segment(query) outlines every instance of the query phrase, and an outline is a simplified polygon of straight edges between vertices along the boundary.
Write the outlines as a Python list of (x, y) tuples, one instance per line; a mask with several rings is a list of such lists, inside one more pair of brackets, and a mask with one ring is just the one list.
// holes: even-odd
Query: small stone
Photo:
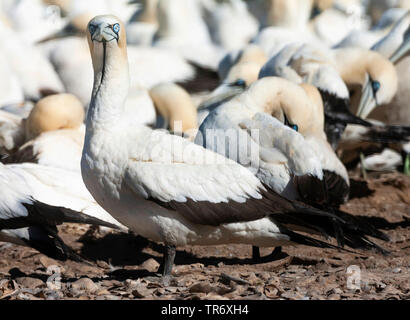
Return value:
[(132, 295), (137, 298), (143, 298), (152, 294), (153, 290), (146, 289), (148, 288), (141, 284), (139, 284), (135, 286), (132, 291)]
[(36, 288), (45, 286), (44, 282), (41, 280), (36, 278), (26, 277), (18, 277), (20, 278), (16, 278), (16, 282), (23, 288)]
[(55, 260), (51, 258), (45, 256), (41, 256), (39, 259), (40, 262), (43, 267), (47, 269), (48, 267), (53, 266), (59, 266), (59, 263)]
[(392, 270), (392, 272), (396, 274), (399, 273), (401, 273), (402, 269), (401, 271), (401, 267), (400, 269), (399, 267)]
[(189, 288), (189, 292), (192, 293), (210, 293), (212, 290), (212, 286), (209, 284), (204, 282), (200, 282), (193, 285)]
[(110, 265), (106, 262), (101, 260), (99, 260), (98, 259), (97, 264), (100, 268), (109, 269), (110, 269)]
[(339, 295), (343, 293), (343, 291), (339, 288), (333, 288), (329, 290), (326, 293), (326, 295), (330, 296), (333, 295)]
[(265, 296), (271, 299), (276, 298), (278, 297), (279, 291), (276, 287), (276, 286), (271, 285), (267, 285), (266, 287), (265, 285), (264, 292)]
[(173, 269), (173, 273), (176, 275), (182, 275), (180, 274), (190, 273), (191, 271), (191, 269), (189, 265), (178, 265), (180, 266), (175, 266)]
[(99, 290), (99, 286), (92, 281), (91, 279), (87, 278), (82, 278), (76, 281), (71, 284), (71, 287), (74, 292), (79, 292), (83, 291), (91, 294), (96, 292)]
[(382, 283), (384, 282), (380, 282), (376, 284), (376, 291), (378, 292), (382, 291), (386, 288), (386, 284)]
[(263, 280), (262, 280), (255, 275), (255, 273), (251, 272), (247, 280), (250, 285), (256, 285), (263, 284)]
[(97, 291), (96, 294), (97, 296), (108, 295), (111, 293), (107, 290), (105, 289), (101, 289)]
[(132, 289), (141, 284), (140, 281), (130, 280), (132, 279), (127, 279), (125, 282), (125, 284), (128, 289)]
[(369, 293), (371, 291), (371, 287), (367, 281), (362, 281), (361, 287), (362, 285), (362, 290), (367, 293)]
[(155, 259), (151, 258), (143, 262), (140, 266), (142, 268), (150, 272), (157, 272), (158, 269), (160, 265)]

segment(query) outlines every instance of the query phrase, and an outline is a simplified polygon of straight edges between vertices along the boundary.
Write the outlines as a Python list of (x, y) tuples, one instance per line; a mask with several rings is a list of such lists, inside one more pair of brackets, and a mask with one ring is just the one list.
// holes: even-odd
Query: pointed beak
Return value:
[(390, 58), (389, 60), (394, 64), (397, 64), (402, 59), (408, 55), (410, 54), (410, 26), (406, 32), (403, 43), (400, 46), (393, 54)]
[(36, 42), (39, 44), (54, 40), (61, 39), (72, 36), (79, 36), (81, 35), (79, 31), (73, 26), (70, 24), (66, 26), (66, 27), (59, 31)]
[(373, 92), (372, 83), (367, 75), (367, 80), (362, 90), (362, 94), (357, 114), (357, 116), (362, 118), (365, 119), (372, 111), (377, 105), (377, 102), (374, 96)]
[(212, 94), (210, 98), (203, 102), (197, 109), (199, 111), (209, 109), (207, 110), (211, 110), (222, 103), (227, 101), (238, 94), (244, 92), (245, 88), (241, 86), (236, 86), (232, 84), (228, 83), (223, 83), (215, 89)]
[(117, 40), (118, 42), (119, 37), (111, 28), (110, 26), (106, 25), (99, 25), (99, 27), (98, 25), (93, 33), (92, 32), (91, 39), (92, 41), (103, 42), (109, 42), (113, 40)]

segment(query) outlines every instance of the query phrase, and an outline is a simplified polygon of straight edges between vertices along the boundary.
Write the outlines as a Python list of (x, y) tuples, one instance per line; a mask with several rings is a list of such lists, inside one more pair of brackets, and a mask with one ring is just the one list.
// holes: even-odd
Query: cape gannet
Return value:
[[(88, 24), (88, 37), (95, 75), (93, 94), (86, 122), (86, 134), (81, 165), (84, 182), (97, 202), (117, 219), (137, 233), (152, 240), (165, 243), (166, 247), (164, 256), (163, 275), (169, 275), (172, 269), (176, 246), (190, 244), (203, 245), (229, 243), (247, 243), (258, 246), (276, 246), (291, 242), (323, 246), (328, 245), (290, 230), (295, 223), (303, 228), (317, 231), (318, 227), (328, 229), (335, 222), (343, 226), (347, 222), (333, 214), (314, 209), (298, 202), (293, 202), (281, 197), (271, 189), (266, 189), (259, 179), (246, 168), (235, 162), (177, 136), (143, 126), (129, 126), (123, 116), (122, 111), (129, 85), (129, 80), (125, 32), (123, 23), (115, 16), (105, 15), (93, 18)], [(313, 218), (320, 226), (311, 223)]]

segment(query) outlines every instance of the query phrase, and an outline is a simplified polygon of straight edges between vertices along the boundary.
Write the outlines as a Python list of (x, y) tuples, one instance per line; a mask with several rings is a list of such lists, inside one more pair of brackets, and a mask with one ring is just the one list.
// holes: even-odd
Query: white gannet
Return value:
[(65, 91), (64, 86), (50, 63), (43, 55), (39, 49), (23, 41), (15, 31), (0, 21), (0, 37), (7, 40), (0, 43), (0, 52), (13, 71), (19, 82), (23, 91), (25, 99), (31, 99), (35, 101), (52, 92), (56, 93)]
[[(11, 104), (16, 104), (24, 102), (24, 94), (22, 86), (17, 75), (12, 68), (8, 63), (2, 63), (0, 66), (0, 107)], [(0, 61), (7, 61), (6, 55), (0, 51)]]
[(64, 18), (62, 18), (61, 11), (58, 7), (45, 5), (42, 0), (21, 0), (19, 1), (13, 1), (10, 6), (7, 6), (4, 11), (8, 18), (13, 28), (19, 36), (25, 43), (32, 44), (41, 39), (58, 30), (64, 23)]
[[(238, 50), (231, 51), (219, 62), (218, 69), (218, 76), (222, 81), (227, 78), (231, 70), (234, 66), (238, 66), (243, 64), (248, 65), (254, 65), (260, 68), (265, 64), (268, 58), (262, 48), (255, 44), (250, 44)], [(257, 80), (257, 75), (256, 77), (254, 80)], [(229, 79), (232, 80), (238, 80), (236, 79)], [(247, 80), (246, 78), (242, 80)]]
[(6, 111), (0, 110), (0, 153), (3, 154), (8, 153), (13, 150), (14, 150), (23, 144), (25, 140), (25, 136), (24, 129), (22, 121), (24, 121), (22, 117)]
[(292, 224), (299, 224), (308, 229), (317, 231), (318, 226), (309, 223), (311, 214), (326, 228), (331, 221), (338, 221), (343, 225), (345, 221), (333, 214), (323, 212), (283, 198), (270, 189), (266, 189), (259, 180), (248, 169), (233, 161), (175, 135), (143, 126), (129, 126), (122, 113), (129, 85), (126, 39), (124, 25), (113, 15), (96, 16), (89, 22), (88, 37), (95, 75), (93, 94), (87, 116), (85, 141), (81, 165), (83, 180), (96, 201), (122, 223), (135, 232), (154, 241), (165, 243), (163, 275), (170, 275), (177, 245), (204, 245), (230, 243), (247, 243), (258, 246), (277, 246), (290, 243), (302, 243), (320, 246), (329, 246), (290, 230)]
[(4, 165), (0, 163), (0, 185), (2, 192), (0, 199), (0, 240), (33, 247), (41, 252), (58, 259), (78, 259), (77, 255), (67, 247), (58, 235), (56, 226), (65, 222), (72, 222), (99, 225), (126, 231), (127, 229), (113, 218), (98, 205), (85, 188), (80, 175), (65, 171), (34, 164)]
[(198, 123), (200, 124), (210, 112), (212, 110), (222, 103), (227, 101), (239, 93), (243, 92), (244, 89), (258, 79), (258, 76), (261, 68), (267, 60), (267, 57), (263, 50), (257, 45), (253, 44), (250, 44), (240, 50), (234, 50), (227, 54), (220, 62), (218, 68), (218, 73), (221, 83), (214, 90), (204, 97), (203, 96), (198, 108)]
[(24, 120), (23, 130), (26, 143), (24, 143), (17, 151), (9, 153), (9, 156), (3, 159), (3, 163), (29, 162), (33, 162), (49, 166), (80, 172), (80, 162), (85, 134), (84, 117), (84, 107), (76, 97), (70, 94), (59, 94), (49, 96), (40, 100), (32, 110), (27, 119)]
[[(364, 118), (378, 105), (389, 103), (397, 92), (398, 83), (396, 70), (391, 62), (380, 54), (370, 50), (359, 48), (350, 48), (328, 49), (320, 45), (308, 45), (308, 48), (314, 48), (313, 50), (309, 49), (309, 53), (308, 58), (314, 61), (316, 65), (325, 64), (330, 64), (337, 72), (348, 87), (361, 86), (361, 91), (360, 102), (357, 109), (357, 116)], [(352, 109), (356, 106), (351, 105)]]
[(248, 2), (249, 9), (252, 14), (255, 15), (263, 28), (271, 26), (279, 27), (283, 27), (295, 29), (301, 29), (305, 27), (310, 18), (313, 5), (313, 0), (257, 0)]
[(141, 3), (142, 8), (136, 11), (133, 15), (128, 22), (126, 26), (127, 38), (128, 43), (134, 45), (141, 45), (150, 46), (153, 40), (155, 33), (158, 28), (158, 23), (157, 12), (158, 0), (142, 0)]
[(271, 58), (262, 68), (259, 74), (259, 78), (270, 76), (275, 76), (282, 77), (297, 84), (307, 83), (316, 87), (319, 91), (323, 100), (325, 116), (325, 131), (329, 142), (335, 150), (347, 124), (357, 124), (365, 126), (372, 126), (368, 122), (352, 114), (349, 110), (350, 102), (349, 92), (346, 85), (336, 69), (333, 65), (329, 56), (332, 54), (325, 49), (310, 45), (304, 44), (294, 43), (286, 46), (276, 55)]
[(383, 13), (389, 9), (393, 8), (410, 9), (410, 1), (408, 0), (373, 0), (368, 2), (368, 12), (373, 22), (374, 23), (375, 23), (379, 21), (383, 15)]
[(378, 51), (395, 64), (396, 70), (398, 77), (398, 89), (396, 95), (390, 103), (374, 110), (369, 116), (369, 117), (394, 125), (408, 125), (410, 122), (410, 110), (408, 106), (410, 88), (409, 84), (410, 80), (410, 76), (408, 71), (410, 67), (410, 59), (409, 55), (410, 51), (410, 28), (409, 24), (410, 20), (410, 12), (409, 10), (403, 18), (403, 23), (394, 28), (389, 34), (372, 48), (372, 50)]
[(153, 101), (157, 114), (156, 127), (164, 128), (168, 129), (172, 132), (179, 134), (184, 134), (185, 137), (194, 139), (198, 128), (197, 110), (191, 97), (183, 88), (176, 84), (172, 83), (164, 83), (153, 87), (149, 91), (150, 96)]
[[(385, 56), (390, 56), (387, 54), (383, 54), (382, 51), (386, 52), (398, 46), (392, 46), (391, 39), (389, 44), (384, 39), (390, 34), (389, 38), (396, 38), (399, 31), (405, 23), (406, 18), (404, 17), (407, 15), (406, 10), (400, 9), (390, 9), (393, 10), (400, 10), (398, 11), (394, 11), (394, 19), (386, 19), (392, 16), (392, 11), (387, 11), (380, 20), (380, 26), (376, 26), (369, 30), (354, 30), (340, 42), (332, 48), (354, 47), (358, 47), (367, 49), (380, 46), (380, 42), (384, 42), (384, 46), (378, 50), (374, 50), (381, 53)], [(390, 36), (394, 34), (394, 37)]]
[[(196, 137), (195, 142), (212, 150), (226, 155), (251, 169), (263, 183), (282, 195), (290, 199), (299, 199), (321, 207), (337, 207), (348, 199), (349, 187), (349, 181), (346, 170), (326, 140), (323, 130), (323, 106), (319, 92), (312, 86), (304, 84), (299, 86), (280, 78), (268, 77), (257, 81), (244, 92), (213, 110), (203, 122), (198, 130), (201, 134)], [(252, 142), (260, 145), (257, 161), (252, 161), (247, 144), (241, 146), (237, 141), (245, 141), (253, 130), (259, 130), (259, 139)], [(227, 136), (236, 138), (233, 146), (224, 142)], [(342, 215), (346, 214), (338, 211)]]
[(158, 17), (159, 25), (153, 41), (153, 46), (177, 52), (189, 61), (201, 67), (213, 70), (217, 70), (218, 63), (222, 59), (226, 52), (223, 48), (218, 46), (213, 43), (207, 26), (201, 15), (201, 7), (199, 1), (183, 0), (171, 1), (173, 0), (159, 0), (158, 7)]
[[(251, 119), (258, 113), (266, 113), (299, 132), (297, 136), (301, 135), (305, 138), (300, 137), (300, 146), (289, 149), (285, 146), (280, 151), (286, 155), (292, 161), (300, 164), (289, 167), (280, 161), (273, 158), (277, 168), (270, 174), (269, 178), (272, 182), (271, 188), (280, 193), (292, 199), (299, 199), (297, 188), (293, 187), (287, 190), (286, 188), (294, 184), (291, 178), (292, 175), (306, 175), (326, 183), (323, 179), (325, 171), (326, 179), (337, 176), (340, 183), (328, 186), (326, 192), (330, 199), (321, 201), (337, 205), (346, 201), (349, 189), (349, 180), (346, 170), (337, 157), (327, 142), (323, 131), (324, 121), (323, 104), (319, 93), (314, 87), (304, 84), (300, 86), (281, 78), (271, 77), (266, 77), (257, 81), (242, 93), (212, 111), (200, 126), (199, 130), (203, 135), (195, 141), (216, 151), (220, 150), (218, 145), (207, 142), (206, 135), (209, 129), (233, 129), (242, 130), (240, 123), (246, 119)], [(266, 172), (258, 163), (258, 171), (257, 176), (261, 179)], [(279, 148), (276, 144), (279, 139), (271, 134), (273, 141), (273, 147)], [(301, 154), (291, 156), (295, 149)], [(297, 138), (289, 139), (294, 143)], [(281, 142), (286, 146), (287, 141)], [(298, 172), (297, 168), (304, 168)], [(263, 182), (267, 178), (262, 178)], [(293, 193), (288, 193), (290, 189)]]
[(344, 48), (333, 50), (334, 56), (335, 66), (342, 78), (348, 86), (357, 85), (361, 86), (362, 90), (360, 101), (356, 114), (362, 118), (366, 118), (375, 107), (379, 105), (389, 103), (393, 98), (397, 91), (398, 83), (397, 74), (393, 64), (387, 59), (378, 53), (369, 50), (357, 48)]
[(249, 12), (247, 8), (247, 4), (241, 0), (230, 0), (220, 3), (214, 0), (207, 1), (202, 1), (204, 8), (204, 12), (205, 20), (208, 26), (213, 42), (227, 50), (237, 50), (248, 44), (258, 32), (259, 26), (258, 21)]
[[(92, 17), (88, 11), (86, 13), (73, 17), (62, 30), (43, 40), (41, 46), (46, 53), (63, 82), (68, 92), (73, 94), (79, 97), (84, 106), (88, 106), (92, 91), (93, 71), (85, 36), (87, 24)], [(163, 82), (182, 82), (190, 80), (195, 77), (195, 69), (184, 58), (177, 53), (169, 50), (159, 48), (129, 45), (128, 56), (130, 68), (130, 95), (135, 96), (135, 91), (146, 89)], [(76, 52), (74, 56), (72, 50)]]

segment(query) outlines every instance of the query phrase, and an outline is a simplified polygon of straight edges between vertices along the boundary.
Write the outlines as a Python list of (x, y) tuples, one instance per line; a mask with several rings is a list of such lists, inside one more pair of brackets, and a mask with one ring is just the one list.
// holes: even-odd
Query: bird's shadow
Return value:
[(350, 186), (349, 199), (362, 198), (364, 198), (372, 196), (375, 192), (375, 191), (369, 188), (367, 182), (362, 180), (357, 180), (350, 178)]
[[(140, 265), (145, 261), (151, 258), (155, 260), (160, 264), (162, 263), (162, 254), (164, 251), (164, 246), (150, 241), (143, 237), (134, 235), (131, 233), (128, 234), (122, 233), (110, 234), (98, 239), (93, 238), (87, 239), (79, 239), (83, 244), (80, 254), (91, 261), (105, 261), (114, 266), (122, 266), (126, 265), (131, 266)], [(244, 264), (254, 264), (255, 262), (250, 258), (237, 258), (215, 257), (199, 257), (192, 253), (179, 249), (176, 254), (175, 264), (182, 265), (200, 263), (206, 266), (216, 266), (220, 263), (227, 265)], [(259, 261), (259, 263), (272, 261), (284, 258), (286, 254), (282, 253), (273, 259), (266, 258)], [(158, 253), (158, 255), (145, 252), (146, 247)], [(137, 270), (126, 270), (126, 272), (131, 271), (139, 271)]]

